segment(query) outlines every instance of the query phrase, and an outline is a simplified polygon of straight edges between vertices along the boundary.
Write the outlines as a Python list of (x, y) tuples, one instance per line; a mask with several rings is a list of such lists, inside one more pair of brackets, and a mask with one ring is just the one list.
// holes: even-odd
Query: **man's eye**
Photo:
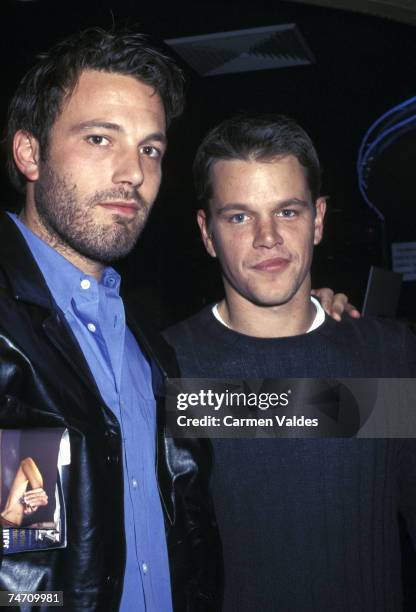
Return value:
[(247, 215), (244, 213), (239, 213), (232, 215), (229, 219), (230, 222), (235, 224), (239, 224), (244, 222), (247, 218)]
[(161, 157), (161, 152), (158, 148), (151, 145), (146, 145), (140, 148), (140, 152), (148, 157), (157, 158)]
[(90, 144), (98, 146), (105, 146), (109, 144), (109, 139), (103, 136), (97, 135), (91, 135), (86, 138), (86, 139)]
[(284, 209), (278, 212), (278, 216), (286, 218), (292, 218), (297, 216), (297, 211), (292, 209)]

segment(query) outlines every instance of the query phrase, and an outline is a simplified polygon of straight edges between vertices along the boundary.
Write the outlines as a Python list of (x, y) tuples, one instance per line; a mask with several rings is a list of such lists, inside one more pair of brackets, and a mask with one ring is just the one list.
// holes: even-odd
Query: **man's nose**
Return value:
[(123, 152), (123, 154), (119, 156), (113, 175), (113, 183), (119, 184), (122, 183), (127, 184), (133, 187), (138, 187), (144, 182), (144, 174), (139, 153), (135, 147), (134, 150), (130, 150)]
[(284, 241), (279, 228), (279, 221), (275, 216), (262, 219), (258, 219), (255, 225), (255, 232), (253, 242), (254, 248), (264, 247), (267, 248), (272, 248), (277, 245), (281, 245)]

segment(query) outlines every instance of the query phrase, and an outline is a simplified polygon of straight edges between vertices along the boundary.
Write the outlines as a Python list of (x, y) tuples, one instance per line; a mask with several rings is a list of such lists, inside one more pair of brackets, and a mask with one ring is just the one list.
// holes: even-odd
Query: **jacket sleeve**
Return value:
[(166, 451), (168, 463), (174, 474), (172, 494), (175, 499), (175, 509), (172, 524), (168, 530), (168, 546), (171, 564), (173, 598), (175, 612), (216, 612), (221, 610), (223, 579), (222, 553), (219, 535), (208, 485), (212, 455), (209, 440), (193, 439), (166, 439)]

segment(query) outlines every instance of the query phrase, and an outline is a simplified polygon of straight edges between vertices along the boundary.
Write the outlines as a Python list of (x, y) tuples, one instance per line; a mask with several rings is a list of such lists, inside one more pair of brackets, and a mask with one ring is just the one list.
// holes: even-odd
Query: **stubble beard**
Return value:
[[(43, 167), (41, 178), (35, 183), (35, 204), (39, 218), (47, 235), (46, 239), (53, 248), (63, 252), (69, 249), (90, 260), (106, 264), (124, 257), (132, 250), (147, 220), (151, 205), (136, 192), (130, 192), (123, 187), (114, 190), (98, 191), (90, 198), (80, 199), (77, 193), (77, 186), (64, 176), (60, 176), (46, 162)], [(112, 214), (112, 222), (107, 224), (97, 222), (94, 216), (94, 208), (100, 203), (107, 201), (121, 201), (124, 200), (135, 201), (139, 208), (136, 218), (132, 220), (116, 214)]]

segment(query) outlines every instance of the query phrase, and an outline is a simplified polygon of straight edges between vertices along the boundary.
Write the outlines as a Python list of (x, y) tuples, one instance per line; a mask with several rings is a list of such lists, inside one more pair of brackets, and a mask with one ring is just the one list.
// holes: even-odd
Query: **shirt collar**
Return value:
[(311, 332), (316, 329), (324, 323), (325, 319), (325, 312), (322, 306), (319, 301), (315, 297), (311, 296), (311, 301), (314, 305), (316, 309), (316, 314), (312, 323), (308, 330), (305, 332), (307, 333)]
[[(63, 312), (67, 311), (71, 303), (72, 298), (82, 285), (82, 281), (88, 281), (92, 284), (97, 284), (96, 279), (89, 275), (85, 274), (35, 234), (13, 213), (7, 213), (14, 222), (24, 237), (56, 303)], [(105, 286), (107, 290), (118, 294), (120, 285), (120, 276), (112, 267), (106, 267), (103, 272), (100, 283)]]
[[(316, 309), (316, 313), (313, 321), (311, 325), (305, 333), (308, 333), (318, 328), (324, 322), (325, 318), (325, 313), (319, 301), (312, 296), (310, 298)], [(218, 308), (218, 304), (215, 304), (212, 308), (212, 312), (216, 319), (227, 328), (232, 329), (222, 318), (219, 312)]]

